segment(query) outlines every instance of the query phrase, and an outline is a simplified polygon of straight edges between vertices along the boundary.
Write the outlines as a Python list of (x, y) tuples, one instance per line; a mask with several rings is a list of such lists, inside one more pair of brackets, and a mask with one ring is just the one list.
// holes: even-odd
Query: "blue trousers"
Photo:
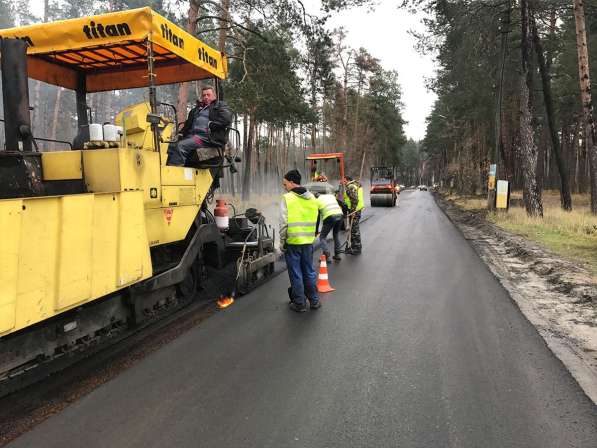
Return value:
[(203, 147), (201, 139), (195, 136), (191, 136), (186, 138), (182, 139), (177, 142), (170, 143), (168, 147), (168, 153), (167, 166), (185, 166), (187, 162), (193, 159), (194, 151)]
[(175, 142), (170, 143), (168, 147), (168, 156), (166, 165), (171, 166), (196, 166), (198, 162), (206, 160), (215, 157), (219, 155), (217, 148), (209, 146), (198, 136), (193, 135)]
[(304, 245), (286, 245), (285, 257), (291, 286), (291, 299), (298, 305), (306, 305), (307, 298), (313, 304), (317, 303), (319, 300), (316, 284), (317, 275), (313, 266), (313, 244), (306, 244)]

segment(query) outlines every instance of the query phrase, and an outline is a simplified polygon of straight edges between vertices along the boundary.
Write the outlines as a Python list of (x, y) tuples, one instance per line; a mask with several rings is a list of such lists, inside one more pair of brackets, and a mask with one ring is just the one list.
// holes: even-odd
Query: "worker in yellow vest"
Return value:
[(347, 206), (350, 226), (350, 246), (346, 248), (345, 253), (355, 255), (360, 255), (362, 250), (361, 238), (359, 225), (362, 211), (364, 208), (364, 193), (361, 183), (346, 175), (346, 186), (344, 196), (344, 201)]
[(331, 255), (326, 239), (330, 231), (333, 231), (334, 247), (334, 255), (333, 260), (340, 261), (341, 259), (340, 255), (341, 251), (340, 232), (343, 219), (343, 212), (332, 190), (328, 187), (327, 191), (323, 194), (315, 194), (319, 207), (320, 218), (322, 222), (322, 229), (319, 236), (322, 251), (329, 263)]
[(291, 170), (284, 175), (283, 185), (286, 191), (281, 202), (280, 225), (280, 248), (284, 253), (291, 285), (289, 290), (290, 298), (290, 308), (297, 312), (305, 312), (307, 299), (311, 309), (318, 309), (321, 305), (316, 286), (317, 275), (313, 266), (313, 244), (316, 237), (316, 231), (318, 224), (319, 205), (314, 196), (301, 185), (301, 174), (296, 170)]

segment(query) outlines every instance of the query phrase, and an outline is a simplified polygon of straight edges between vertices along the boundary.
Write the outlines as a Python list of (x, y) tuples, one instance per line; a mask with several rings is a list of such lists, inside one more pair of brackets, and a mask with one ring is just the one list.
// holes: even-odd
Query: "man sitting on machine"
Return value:
[(189, 113), (188, 117), (178, 137), (178, 142), (169, 143), (167, 165), (174, 166), (195, 166), (207, 160), (223, 156), (221, 152), (228, 139), (228, 130), (232, 120), (232, 114), (226, 103), (217, 99), (214, 89), (210, 86), (202, 87), (201, 99)]

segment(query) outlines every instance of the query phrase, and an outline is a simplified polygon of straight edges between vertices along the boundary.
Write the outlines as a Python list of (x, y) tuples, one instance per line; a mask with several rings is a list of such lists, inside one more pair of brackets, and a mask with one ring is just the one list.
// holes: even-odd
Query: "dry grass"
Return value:
[[(543, 191), (544, 218), (530, 218), (521, 205), (514, 205), (506, 212), (491, 213), (487, 215), (488, 220), (508, 231), (518, 234), (568, 258), (579, 261), (587, 266), (597, 276), (597, 216), (591, 215), (589, 207), (589, 195), (573, 194), (573, 212), (566, 212), (561, 209), (559, 191)], [(467, 210), (478, 211), (486, 211), (486, 198), (478, 197), (448, 197), (460, 207)], [(514, 204), (522, 204), (522, 193), (517, 191), (512, 193), (511, 198)]]
[[(560, 208), (560, 195), (558, 190), (544, 190), (542, 195), (543, 203), (546, 208)], [(572, 194), (572, 198), (573, 208), (576, 209), (589, 211), (589, 205), (590, 197), (588, 193), (585, 194)], [(522, 191), (515, 191), (511, 193), (511, 200), (522, 202)]]
[(462, 196), (453, 194), (451, 195), (446, 195), (445, 198), (451, 201), (456, 204), (459, 208), (470, 211), (479, 211), (486, 210), (487, 206), (487, 198), (479, 196)]
[[(523, 236), (541, 244), (557, 253), (582, 262), (595, 274), (597, 274), (597, 217), (590, 213), (588, 195), (573, 195), (573, 212), (565, 212), (560, 208), (559, 192), (548, 191), (543, 194), (544, 204), (544, 219), (529, 217), (523, 207), (511, 207), (507, 213), (497, 213), (488, 215), (488, 219), (505, 229)], [(514, 197), (523, 195), (519, 193)]]

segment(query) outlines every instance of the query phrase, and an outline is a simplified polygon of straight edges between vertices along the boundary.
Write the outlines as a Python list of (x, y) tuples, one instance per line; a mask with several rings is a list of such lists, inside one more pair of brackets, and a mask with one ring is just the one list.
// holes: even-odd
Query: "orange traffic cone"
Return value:
[(320, 269), (317, 282), (317, 290), (321, 293), (325, 293), (335, 291), (331, 286), (328, 279), (327, 264), (325, 255), (322, 254), (320, 260)]

